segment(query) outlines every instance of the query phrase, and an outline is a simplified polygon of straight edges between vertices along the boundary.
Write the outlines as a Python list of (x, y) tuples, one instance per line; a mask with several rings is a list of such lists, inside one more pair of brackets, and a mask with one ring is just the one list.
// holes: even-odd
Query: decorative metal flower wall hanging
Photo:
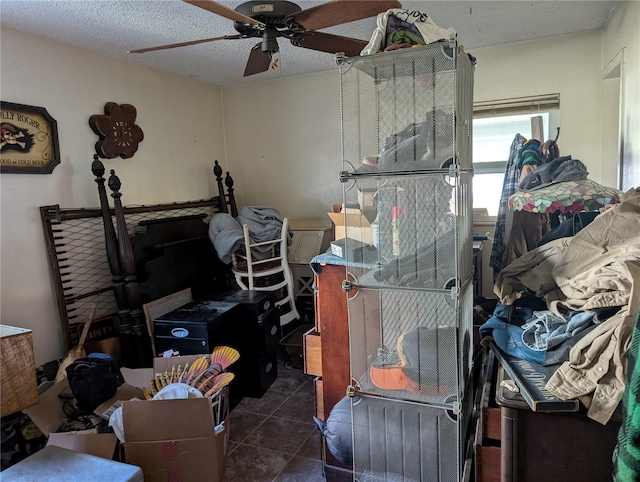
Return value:
[(100, 157), (110, 159), (119, 156), (123, 158), (129, 158), (133, 156), (137, 150), (140, 142), (145, 138), (142, 129), (135, 122), (137, 113), (136, 109), (133, 105), (108, 102), (105, 106), (105, 115), (92, 115), (89, 120), (89, 124), (93, 131), (100, 137), (99, 141), (95, 143), (96, 152)]

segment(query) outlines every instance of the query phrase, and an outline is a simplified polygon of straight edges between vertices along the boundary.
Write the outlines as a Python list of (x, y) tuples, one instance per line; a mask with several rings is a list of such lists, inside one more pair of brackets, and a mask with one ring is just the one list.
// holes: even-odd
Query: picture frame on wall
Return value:
[(44, 107), (39, 107), (0, 101), (0, 173), (37, 174), (50, 174), (57, 165), (61, 163), (58, 140), (57, 123)]

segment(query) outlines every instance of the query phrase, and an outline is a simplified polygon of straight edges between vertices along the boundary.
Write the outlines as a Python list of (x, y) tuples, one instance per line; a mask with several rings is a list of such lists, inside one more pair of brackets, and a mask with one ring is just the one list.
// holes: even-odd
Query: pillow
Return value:
[[(335, 458), (344, 464), (351, 465), (353, 461), (352, 432), (351, 403), (351, 397), (345, 396), (332, 408), (326, 423), (314, 416), (313, 419), (319, 429), (326, 439), (328, 449)], [(356, 400), (361, 397), (355, 397)]]

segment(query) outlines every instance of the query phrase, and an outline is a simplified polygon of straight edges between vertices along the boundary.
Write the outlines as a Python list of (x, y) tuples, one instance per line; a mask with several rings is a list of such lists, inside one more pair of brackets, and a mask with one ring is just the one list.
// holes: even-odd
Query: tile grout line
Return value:
[[(283, 468), (274, 478), (271, 482), (276, 482), (279, 476), (287, 469), (289, 465), (293, 460), (296, 455), (310, 438), (313, 434), (313, 432), (311, 432), (307, 438), (302, 442), (295, 452), (290, 458), (287, 462), (287, 463)], [(301, 457), (299, 458), (303, 458), (307, 459), (306, 457)]]
[[(306, 443), (313, 435), (315, 431), (311, 431), (294, 453), (290, 458), (287, 463), (283, 468), (272, 480), (272, 482), (276, 482), (279, 477), (286, 471), (289, 465), (294, 459), (299, 452)], [(287, 400), (297, 393), (302, 390), (303, 386), (309, 381), (305, 379), (291, 395)], [(284, 420), (291, 420), (287, 419), (273, 415), (269, 416), (271, 417), (278, 418)], [(297, 420), (293, 420), (300, 423), (307, 423)], [(285, 401), (283, 404), (287, 402)]]
[(275, 418), (281, 420), (283, 420), (289, 422), (295, 422), (297, 423), (309, 425), (317, 429), (317, 427), (314, 423), (313, 421), (309, 422), (302, 421), (300, 420), (283, 417), (275, 415), (270, 416), (266, 418)]
[[(293, 392), (284, 392), (277, 390), (273, 390), (273, 392), (281, 393), (287, 395), (278, 406), (274, 408), (271, 412), (267, 414), (253, 411), (242, 408), (239, 408), (240, 411), (257, 415), (261, 415), (265, 416), (264, 420), (260, 423), (240, 441), (235, 443), (238, 444), (232, 452), (242, 449), (242, 446), (247, 446), (282, 454), (289, 457), (287, 462), (282, 470), (281, 469), (271, 481), (275, 482), (278, 478), (287, 468), (296, 455), (315, 433), (313, 429), (309, 434), (301, 443), (293, 454), (288, 453), (261, 446), (246, 443), (244, 442), (272, 417), (276, 419), (296, 422), (311, 426), (315, 429), (314, 423), (284, 418), (274, 415), (278, 410), (284, 406), (296, 393), (300, 392), (305, 384), (309, 383), (309, 379), (305, 379)], [(310, 461), (315, 459), (308, 458)], [(299, 457), (306, 459), (308, 457)]]
[[(292, 397), (295, 392), (293, 392), (286, 397), (280, 405), (279, 405), (272, 411), (268, 414), (256, 412), (236, 407), (239, 411), (249, 413), (256, 415), (264, 415), (265, 419), (254, 427), (254, 429), (250, 432), (241, 440), (237, 442), (238, 444), (242, 443), (264, 424), (270, 417), (274, 416), (273, 414)], [(285, 392), (277, 392), (280, 393), (287, 393)], [(279, 416), (275, 418), (280, 418)]]
[(237, 442), (239, 444), (243, 443), (244, 441), (268, 420), (269, 416), (266, 416), (264, 420), (255, 426), (253, 430), (248, 433), (242, 440)]
[(282, 393), (287, 396), (281, 403), (270, 412), (268, 413), (253, 411), (248, 409), (240, 408), (238, 410), (242, 411), (254, 414), (263, 415), (267, 416), (268, 417), (272, 416), (277, 410), (281, 408), (283, 404), (287, 402), (293, 395), (293, 393), (282, 392), (278, 392), (278, 393)]

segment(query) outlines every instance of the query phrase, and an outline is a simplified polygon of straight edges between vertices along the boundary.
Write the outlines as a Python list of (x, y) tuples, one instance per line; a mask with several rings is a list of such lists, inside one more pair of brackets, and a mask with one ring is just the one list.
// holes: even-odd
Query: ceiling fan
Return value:
[(245, 77), (269, 70), (274, 56), (279, 50), (277, 38), (282, 37), (289, 39), (294, 46), (330, 53), (344, 52), (346, 56), (358, 56), (368, 41), (319, 32), (317, 30), (371, 17), (392, 8), (401, 8), (401, 4), (395, 0), (333, 0), (323, 4), (303, 10), (296, 4), (283, 0), (273, 0), (269, 1), (253, 0), (239, 5), (235, 10), (224, 6), (212, 0), (182, 0), (187, 3), (234, 21), (234, 27), (238, 34), (230, 35), (133, 50), (128, 53), (141, 53), (187, 46), (220, 40), (255, 38), (263, 39), (251, 48), (244, 73)]

